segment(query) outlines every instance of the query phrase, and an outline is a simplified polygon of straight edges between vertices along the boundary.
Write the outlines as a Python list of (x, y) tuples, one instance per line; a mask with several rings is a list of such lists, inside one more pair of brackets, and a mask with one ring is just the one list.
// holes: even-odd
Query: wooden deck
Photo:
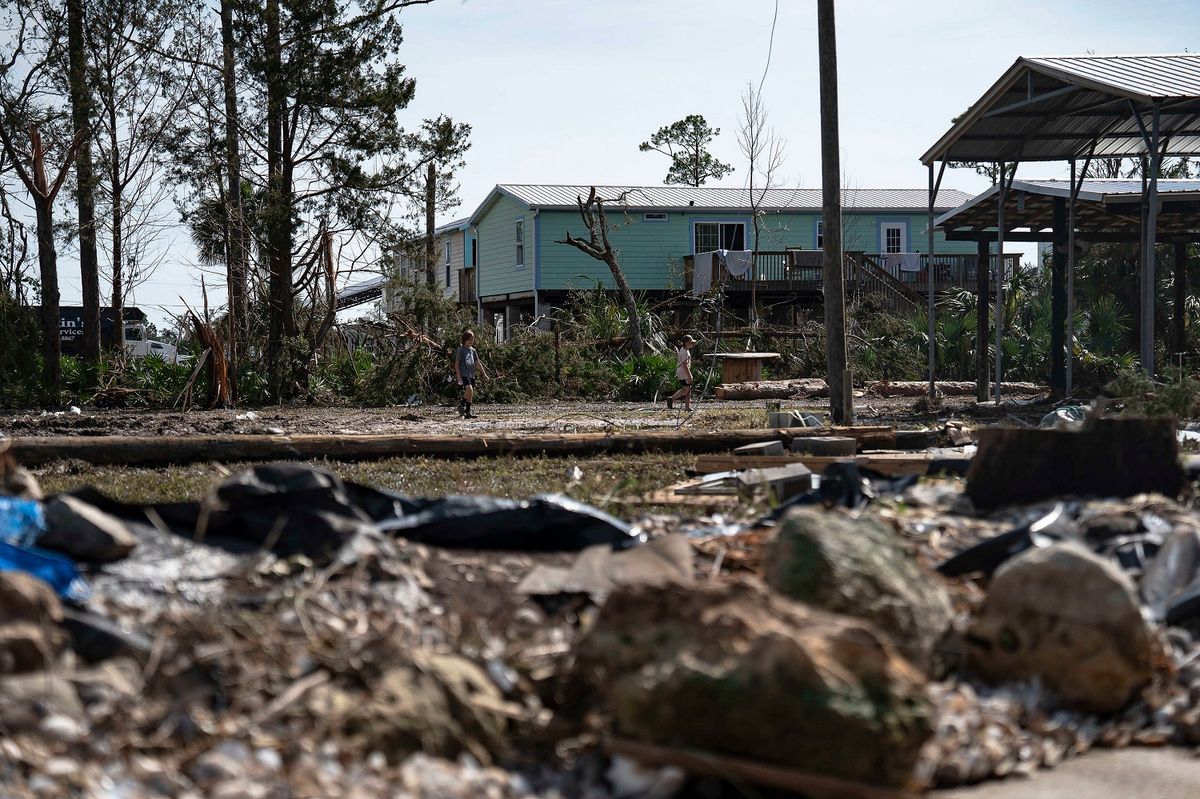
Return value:
[[(921, 271), (904, 271), (894, 266), (886, 267), (881, 256), (859, 252), (846, 252), (845, 276), (847, 297), (876, 296), (886, 310), (924, 307), (928, 290), (928, 255), (921, 255)], [(757, 254), (755, 268), (757, 292), (763, 294), (820, 294), (823, 289), (821, 253), (800, 251), (764, 251)], [(956, 289), (975, 290), (979, 257), (971, 254), (934, 255), (934, 292)], [(739, 294), (751, 292), (752, 281), (748, 278), (733, 278), (726, 275), (714, 275), (724, 278), (726, 292)], [(1019, 265), (1019, 254), (1005, 254), (1005, 274), (1010, 276)], [(990, 269), (994, 273), (997, 256), (992, 255)]]

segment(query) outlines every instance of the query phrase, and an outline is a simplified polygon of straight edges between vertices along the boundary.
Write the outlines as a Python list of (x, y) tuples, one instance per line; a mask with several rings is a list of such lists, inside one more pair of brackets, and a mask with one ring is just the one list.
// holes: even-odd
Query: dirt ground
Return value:
[[(766, 425), (767, 403), (760, 401), (708, 401), (697, 403), (689, 416), (678, 409), (670, 412), (662, 403), (551, 401), (524, 404), (475, 406), (480, 419), (462, 420), (451, 405), (427, 405), (374, 408), (294, 406), (186, 412), (137, 409), (110, 409), (80, 408), (80, 412), (35, 410), (0, 414), (0, 434), (11, 436), (77, 435), (82, 436), (129, 435), (179, 436), (213, 434), (346, 434), (562, 433), (685, 428), (696, 430), (757, 428)], [(1005, 405), (999, 413), (992, 405), (977, 406), (972, 398), (948, 398), (934, 414), (918, 408), (914, 398), (886, 398), (862, 396), (855, 399), (856, 423), (917, 427), (953, 416), (991, 422), (1010, 415), (1035, 423), (1049, 406), (1045, 402)], [(794, 409), (827, 418), (829, 408), (827, 399), (782, 401), (782, 410)]]

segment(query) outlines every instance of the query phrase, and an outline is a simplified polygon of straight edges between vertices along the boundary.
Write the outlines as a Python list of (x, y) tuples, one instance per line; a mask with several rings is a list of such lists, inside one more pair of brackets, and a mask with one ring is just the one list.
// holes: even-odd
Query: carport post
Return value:
[(1155, 260), (1158, 193), (1158, 174), (1161, 164), (1159, 134), (1160, 117), (1159, 108), (1156, 103), (1153, 108), (1149, 150), (1149, 183), (1145, 200), (1147, 207), (1142, 268), (1141, 360), (1144, 370), (1149, 377), (1154, 377), (1154, 332)]
[(1004, 209), (1006, 190), (1006, 162), (1000, 162), (998, 193), (997, 240), (997, 257), (994, 322), (995, 326), (995, 358), (994, 399), (998, 408), (1001, 402), (1002, 364), (1003, 359), (1002, 348), (1003, 324), (1004, 320), (1003, 311), (1004, 245)]
[(928, 332), (928, 359), (929, 393), (930, 401), (935, 398), (936, 349), (935, 344), (936, 331), (935, 322), (934, 267), (934, 215), (936, 187), (935, 182), (933, 161), (928, 166), (928, 218), (927, 231), (928, 237), (927, 262), (928, 306), (927, 312)]
[(1073, 382), (1074, 322), (1074, 301), (1075, 249), (1076, 207), (1077, 192), (1075, 187), (1076, 179), (1076, 161), (1070, 159), (1070, 193), (1068, 211), (1067, 309), (1067, 320), (1065, 375), (1065, 397), (1072, 396)]

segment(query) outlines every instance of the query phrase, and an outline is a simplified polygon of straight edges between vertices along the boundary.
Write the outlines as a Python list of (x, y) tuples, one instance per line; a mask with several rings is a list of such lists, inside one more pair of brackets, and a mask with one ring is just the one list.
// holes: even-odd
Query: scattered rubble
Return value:
[[(700, 782), (724, 776), (791, 790), (904, 791), (1032, 774), (1095, 747), (1200, 746), (1200, 517), (1184, 497), (1172, 422), (1092, 419), (1081, 432), (1027, 429), (1003, 432), (953, 422), (935, 432), (856, 429), (854, 447), (950, 442), (954, 448), (833, 457), (810, 469), (780, 446), (721, 456), (735, 465), (725, 474), (699, 476), (679, 497), (728, 499), (724, 513), (649, 514), (630, 523), (564, 498), (405, 497), (299, 464), (260, 466), (222, 478), (200, 501), (127, 506), (88, 489), (31, 502), (28, 480), (3, 483), (26, 496), (0, 508), (0, 762), (0, 794), (32, 795), (187, 796), (615, 797), (704, 795)], [(968, 479), (878, 474), (868, 468), (899, 454), (933, 473), (937, 459), (973, 464)], [(1033, 458), (1092, 477), (1051, 474)]]

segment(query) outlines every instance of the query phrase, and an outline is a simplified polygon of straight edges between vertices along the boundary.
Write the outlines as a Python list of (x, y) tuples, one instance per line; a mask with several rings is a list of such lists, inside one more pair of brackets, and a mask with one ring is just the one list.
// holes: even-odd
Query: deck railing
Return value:
[[(876, 294), (885, 299), (884, 305), (889, 308), (921, 305), (928, 288), (928, 254), (919, 255), (920, 269), (909, 271), (884, 256), (859, 252), (847, 252), (845, 277), (847, 296)], [(822, 290), (822, 254), (817, 251), (764, 251), (757, 254), (754, 271), (756, 290), (761, 293), (786, 292), (816, 293)], [(979, 257), (973, 254), (935, 254), (934, 259), (934, 291), (954, 289), (974, 290)], [(751, 280), (748, 274), (745, 278), (726, 277), (725, 287), (728, 292), (750, 292)], [(1019, 254), (1005, 254), (1005, 280), (1009, 279), (1019, 264)], [(997, 256), (992, 255), (989, 275), (993, 274)]]

